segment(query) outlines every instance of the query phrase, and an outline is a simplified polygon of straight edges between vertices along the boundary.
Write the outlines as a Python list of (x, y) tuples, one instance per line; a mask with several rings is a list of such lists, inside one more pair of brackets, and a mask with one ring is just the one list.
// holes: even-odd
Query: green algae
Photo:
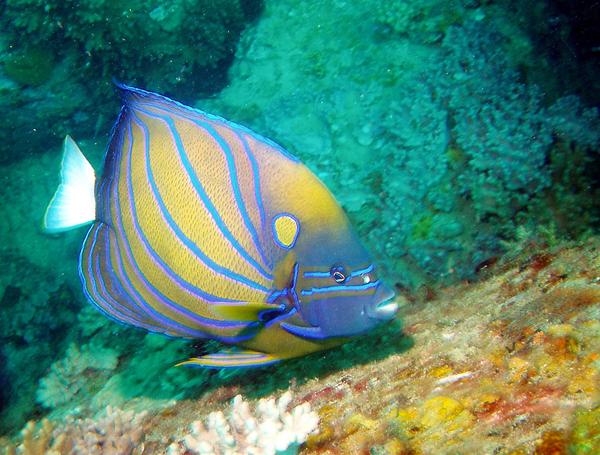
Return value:
[(49, 79), (55, 66), (55, 62), (52, 53), (40, 47), (34, 47), (23, 50), (8, 57), (4, 63), (4, 71), (9, 78), (22, 85), (39, 86)]
[(431, 231), (433, 227), (434, 218), (432, 214), (422, 214), (413, 225), (412, 236), (413, 240), (426, 240), (430, 235)]
[(575, 423), (571, 437), (571, 443), (569, 447), (569, 453), (574, 454), (588, 454), (599, 453), (600, 449), (600, 406), (590, 410), (580, 411), (576, 414)]

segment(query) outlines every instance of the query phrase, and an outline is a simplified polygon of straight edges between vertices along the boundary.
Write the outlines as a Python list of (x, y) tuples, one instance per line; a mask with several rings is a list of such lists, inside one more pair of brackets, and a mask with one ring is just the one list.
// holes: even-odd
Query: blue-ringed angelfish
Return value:
[(394, 317), (397, 311), (393, 292), (378, 278), (376, 269), (340, 206), (319, 179), (282, 147), (244, 127), (140, 89), (119, 85), (123, 103), (106, 152), (102, 177), (96, 181), (94, 171), (70, 136), (65, 137), (61, 175), (62, 181), (47, 210), (43, 223), (48, 232), (59, 232), (92, 222), (80, 252), (79, 271), (86, 297), (107, 316), (120, 322), (177, 337), (214, 339), (238, 348), (187, 360), (181, 363), (207, 367), (261, 366), (338, 345)]

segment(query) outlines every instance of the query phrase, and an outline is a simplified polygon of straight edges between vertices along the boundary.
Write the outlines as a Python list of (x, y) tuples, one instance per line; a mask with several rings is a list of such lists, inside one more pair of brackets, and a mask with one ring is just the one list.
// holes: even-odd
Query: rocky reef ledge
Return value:
[[(278, 369), (236, 376), (196, 398), (172, 401), (157, 411), (108, 409), (100, 418), (49, 420), (27, 426), (20, 441), (3, 441), (10, 454), (73, 453), (74, 445), (88, 444), (86, 453), (220, 453), (224, 444), (229, 444), (231, 453), (244, 453), (244, 449), (230, 444), (246, 444), (270, 437), (264, 427), (242, 434), (234, 412), (252, 422), (272, 408), (271, 421), (295, 443), (289, 450), (269, 453), (336, 454), (364, 454), (490, 453), (523, 454), (600, 453), (600, 238), (592, 238), (577, 244), (564, 244), (550, 248), (528, 243), (519, 244), (511, 257), (488, 261), (480, 266), (481, 281), (439, 289), (427, 289), (405, 298), (402, 318), (364, 341), (316, 357), (315, 364), (326, 358), (360, 359), (297, 381), (288, 377), (287, 398), (266, 402), (264, 396), (281, 397), (283, 377), (295, 369), (308, 368), (306, 362), (279, 365)], [(212, 433), (213, 440), (207, 439), (211, 452), (201, 452), (192, 444), (199, 428)], [(230, 433), (219, 433), (228, 441), (219, 441), (218, 423), (226, 416)], [(279, 390), (264, 392), (279, 374)], [(230, 406), (231, 397), (244, 394), (249, 406), (239, 399)]]

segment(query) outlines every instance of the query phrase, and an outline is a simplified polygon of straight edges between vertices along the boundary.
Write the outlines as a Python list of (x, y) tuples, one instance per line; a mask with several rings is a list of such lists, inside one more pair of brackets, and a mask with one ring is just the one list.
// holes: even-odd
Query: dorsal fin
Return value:
[(192, 108), (157, 93), (134, 87), (115, 81), (114, 82), (116, 87), (120, 95), (121, 100), (125, 106), (135, 107), (137, 105), (142, 105), (146, 103), (151, 102), (162, 104), (166, 104), (172, 107), (177, 107), (189, 111), (195, 111)]

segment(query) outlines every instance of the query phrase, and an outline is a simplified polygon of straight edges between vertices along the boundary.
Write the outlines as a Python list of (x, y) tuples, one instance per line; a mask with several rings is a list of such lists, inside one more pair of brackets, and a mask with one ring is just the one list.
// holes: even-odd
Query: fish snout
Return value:
[(391, 288), (384, 284), (380, 284), (373, 298), (373, 302), (367, 307), (366, 312), (369, 317), (378, 320), (385, 321), (393, 319), (396, 315), (398, 311), (398, 304), (393, 301), (395, 294)]

